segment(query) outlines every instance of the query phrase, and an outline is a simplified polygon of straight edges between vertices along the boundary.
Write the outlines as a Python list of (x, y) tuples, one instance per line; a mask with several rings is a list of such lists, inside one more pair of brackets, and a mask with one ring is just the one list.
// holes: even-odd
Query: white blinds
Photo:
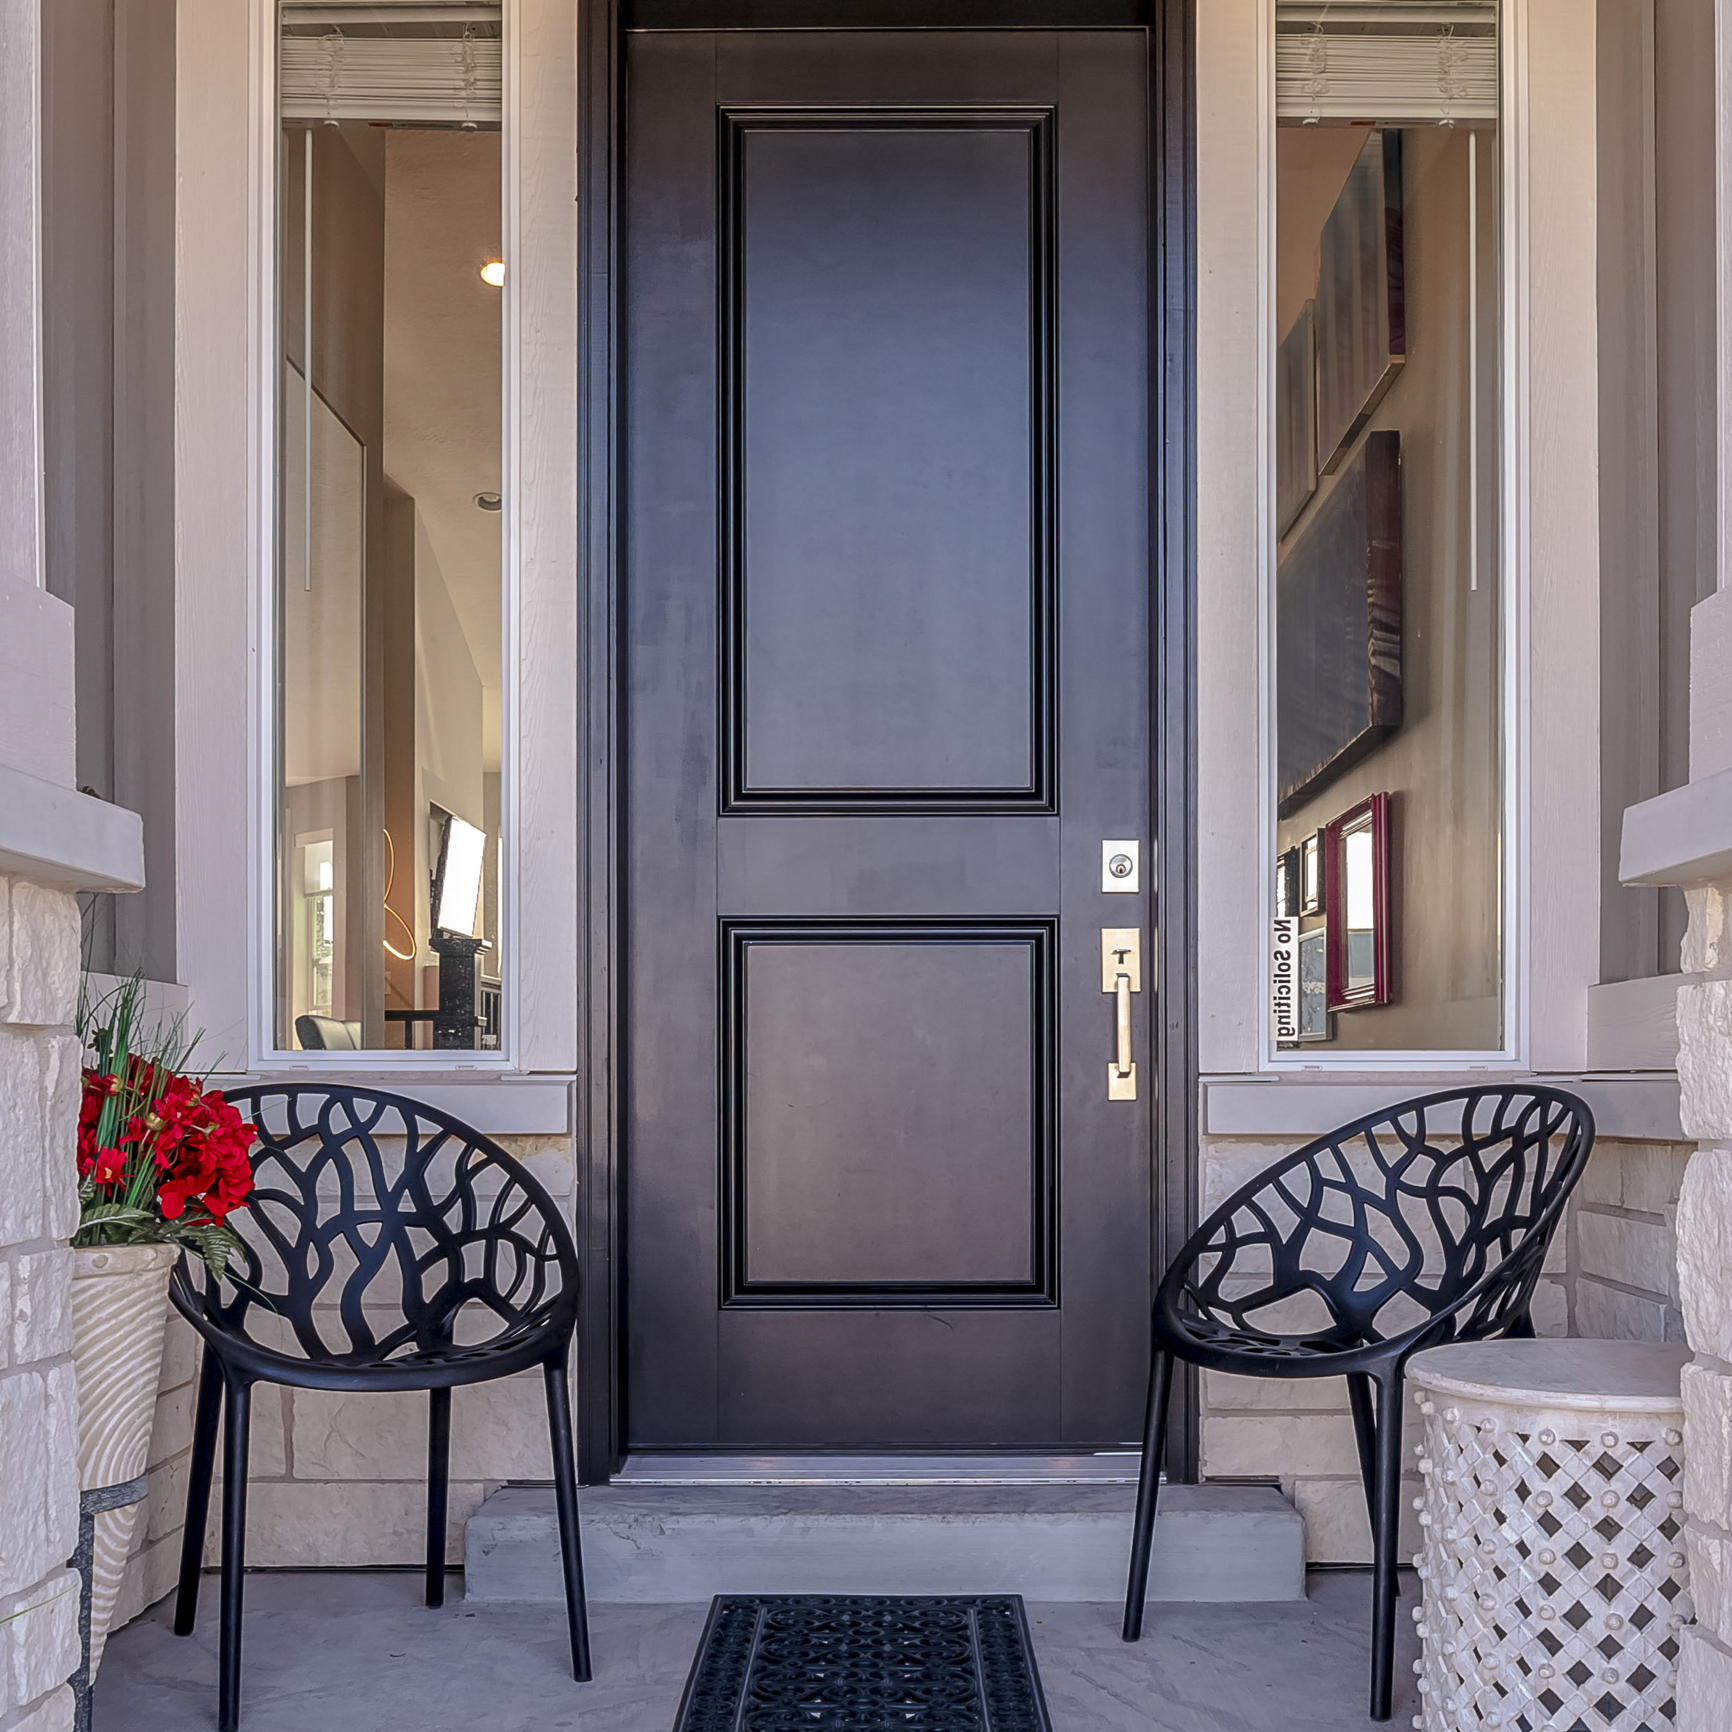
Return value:
[(1496, 122), (1498, 89), (1497, 0), (1330, 0), (1330, 4), (1281, 0), (1277, 7), (1276, 70), (1278, 119), (1285, 121), (1359, 120), (1400, 124)]
[[(502, 113), (502, 45), (499, 34), (499, 5), (306, 5), (284, 6), (280, 54), (280, 104), (283, 118), (310, 120), (365, 120), (466, 125), (498, 124)], [(291, 27), (315, 25), (316, 34)]]

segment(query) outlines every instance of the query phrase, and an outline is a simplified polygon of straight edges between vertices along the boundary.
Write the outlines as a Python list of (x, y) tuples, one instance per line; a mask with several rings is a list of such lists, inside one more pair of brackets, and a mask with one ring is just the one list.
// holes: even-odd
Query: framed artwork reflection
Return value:
[(1390, 1003), (1394, 999), (1393, 939), (1390, 888), (1390, 821), (1392, 796), (1379, 792), (1334, 819), (1323, 831), (1326, 894), (1330, 909), (1327, 982), (1328, 1009), (1343, 1010)]
[(1299, 945), (1297, 1014), (1298, 1028), (1297, 1039), (1301, 1042), (1320, 1042), (1330, 1040), (1332, 1031), (1328, 1003), (1328, 928), (1321, 927), (1300, 936)]
[(1354, 444), (1406, 360), (1403, 177), (1400, 130), (1388, 128), (1370, 132), (1321, 231), (1316, 309), (1316, 444), (1318, 468), (1331, 475), (1351, 453)]
[(1287, 819), (1399, 729), (1403, 720), (1403, 479), (1400, 433), (1384, 428), (1368, 434), (1326, 498), (1310, 513), (1279, 561), (1276, 577), (1276, 739), (1278, 815)]
[(1316, 301), (1308, 299), (1278, 348), (1276, 363), (1276, 535), (1284, 539), (1317, 489), (1316, 386)]
[(1288, 849), (1277, 857), (1276, 868), (1274, 913), (1276, 918), (1292, 918), (1300, 914), (1300, 848), (1294, 847)]

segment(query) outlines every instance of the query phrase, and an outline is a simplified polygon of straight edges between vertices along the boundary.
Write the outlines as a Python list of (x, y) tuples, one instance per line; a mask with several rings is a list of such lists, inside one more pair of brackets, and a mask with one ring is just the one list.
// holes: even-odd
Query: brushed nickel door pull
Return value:
[(1102, 928), (1101, 936), (1102, 991), (1115, 997), (1116, 1055), (1108, 1067), (1108, 1098), (1112, 1100), (1135, 1100), (1137, 1096), (1137, 1077), (1132, 1044), (1131, 994), (1141, 991), (1141, 928)]

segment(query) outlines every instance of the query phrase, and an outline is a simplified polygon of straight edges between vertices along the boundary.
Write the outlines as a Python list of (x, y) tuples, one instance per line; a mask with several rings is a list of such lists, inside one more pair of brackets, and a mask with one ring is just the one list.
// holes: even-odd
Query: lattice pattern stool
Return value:
[(1671, 1727), (1679, 1634), (1692, 1615), (1682, 1531), (1682, 1410), (1678, 1386), (1687, 1348), (1613, 1341), (1512, 1340), (1437, 1348), (1414, 1356), (1406, 1368), (1424, 1419), (1424, 1441), (1417, 1446), (1426, 1489), (1417, 1501), (1425, 1550), (1415, 1559), (1422, 1582), (1420, 1683), (1422, 1711), (1412, 1723), (1427, 1732), (1664, 1732)]

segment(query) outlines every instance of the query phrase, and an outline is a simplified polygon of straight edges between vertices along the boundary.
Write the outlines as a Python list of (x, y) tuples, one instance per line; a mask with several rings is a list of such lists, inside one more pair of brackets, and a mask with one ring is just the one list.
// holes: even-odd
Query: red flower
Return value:
[(256, 1132), (218, 1091), (203, 1092), (192, 1078), (157, 1071), (149, 1062), (133, 1059), (127, 1069), (127, 1090), (142, 1106), (119, 1127), (114, 1147), (100, 1147), (97, 1140), (105, 1101), (119, 1086), (118, 1078), (87, 1070), (78, 1131), (78, 1171), (99, 1185), (126, 1188), (138, 1162), (148, 1162), (157, 1179), (155, 1204), (166, 1220), (179, 1220), (191, 1209), (220, 1222), (251, 1195), (252, 1175), (249, 1153)]

